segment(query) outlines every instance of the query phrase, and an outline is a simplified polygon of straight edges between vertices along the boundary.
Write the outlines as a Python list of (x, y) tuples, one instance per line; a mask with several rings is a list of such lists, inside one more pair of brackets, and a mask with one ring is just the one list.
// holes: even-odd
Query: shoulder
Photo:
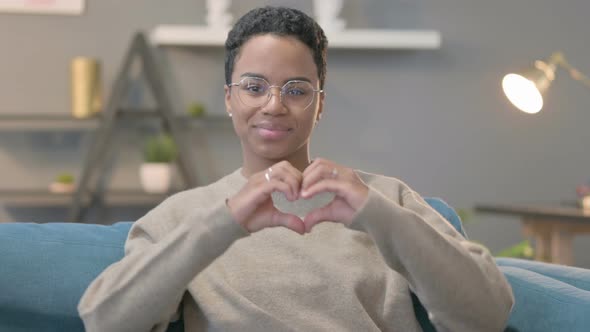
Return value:
[(184, 210), (187, 208), (196, 208), (206, 206), (208, 202), (216, 200), (217, 197), (225, 195), (230, 188), (226, 184), (226, 177), (224, 177), (210, 184), (178, 192), (167, 198), (154, 209), (155, 210), (169, 209), (176, 213)]
[(224, 200), (234, 192), (238, 190), (235, 181), (231, 181), (231, 177), (235, 176), (235, 173), (226, 176), (210, 184), (179, 192), (167, 198), (141, 218), (134, 223), (132, 230), (136, 229), (136, 232), (146, 233), (152, 238), (156, 239), (169, 232), (177, 226), (189, 215), (199, 210), (210, 208), (221, 200)]
[(408, 194), (416, 194), (407, 184), (398, 178), (377, 174), (361, 171), (363, 170), (355, 170), (355, 172), (361, 179), (366, 185), (384, 195), (387, 197), (396, 201), (401, 201), (404, 196)]
[(181, 207), (192, 207), (194, 208), (203, 206), (207, 206), (208, 202), (212, 201), (216, 201), (218, 197), (227, 195), (227, 192), (232, 189), (226, 182), (226, 176), (210, 184), (178, 192), (168, 198), (159, 205), (164, 208), (173, 207), (177, 210), (185, 210)]

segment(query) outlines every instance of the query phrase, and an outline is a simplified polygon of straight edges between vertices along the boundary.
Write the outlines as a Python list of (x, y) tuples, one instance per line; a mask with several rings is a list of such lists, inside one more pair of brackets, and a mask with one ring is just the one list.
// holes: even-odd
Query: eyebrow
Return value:
[[(283, 81), (283, 84), (289, 81), (303, 81), (307, 82), (312, 83), (310, 79), (306, 77), (302, 76), (298, 76), (296, 77), (292, 77), (287, 79)], [(260, 78), (269, 81), (265, 76), (260, 74), (248, 72), (244, 73), (239, 77), (247, 77)]]

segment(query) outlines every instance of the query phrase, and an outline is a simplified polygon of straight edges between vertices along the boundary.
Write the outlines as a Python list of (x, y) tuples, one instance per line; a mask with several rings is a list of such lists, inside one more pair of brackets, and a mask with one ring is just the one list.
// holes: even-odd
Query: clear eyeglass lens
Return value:
[(294, 82), (289, 82), (283, 86), (282, 91), (283, 101), (287, 107), (290, 107), (296, 109), (303, 109), (309, 106), (312, 101), (314, 94), (313, 86), (309, 82), (301, 81), (292, 81)]
[[(312, 103), (315, 92), (311, 83), (303, 81), (289, 81), (281, 89), (281, 98), (284, 105), (291, 109), (305, 109)], [(239, 88), (239, 99), (246, 105), (252, 107), (260, 107), (266, 104), (270, 98), (270, 84), (263, 79), (257, 78), (245, 78), (240, 81)]]

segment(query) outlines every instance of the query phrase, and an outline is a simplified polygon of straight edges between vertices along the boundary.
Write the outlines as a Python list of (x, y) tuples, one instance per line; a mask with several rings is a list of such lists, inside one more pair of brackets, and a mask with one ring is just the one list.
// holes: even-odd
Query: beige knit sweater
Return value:
[(127, 240), (125, 257), (105, 270), (89, 287), (80, 301), (78, 309), (88, 331), (165, 331), (169, 321), (176, 319), (182, 310), (186, 331), (421, 331), (413, 311), (410, 290), (415, 292), (429, 313), (431, 320), (439, 331), (501, 331), (507, 319), (513, 303), (511, 289), (486, 249), (465, 239), (415, 192), (397, 179), (360, 172), (359, 176), (370, 188), (369, 197), (349, 228), (337, 223), (327, 222), (319, 224), (309, 234), (301, 235), (279, 226), (248, 235), (232, 218), (224, 202), (248, 181), (238, 170), (213, 184), (180, 193), (169, 198), (134, 224)]

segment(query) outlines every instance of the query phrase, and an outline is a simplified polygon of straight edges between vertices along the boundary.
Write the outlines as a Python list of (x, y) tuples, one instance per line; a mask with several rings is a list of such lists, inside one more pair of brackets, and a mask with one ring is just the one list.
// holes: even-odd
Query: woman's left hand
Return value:
[(331, 161), (323, 159), (316, 159), (303, 171), (303, 181), (301, 187), (301, 197), (307, 199), (319, 193), (326, 192), (334, 193), (335, 196), (333, 201), (327, 205), (311, 212), (304, 219), (306, 232), (310, 232), (313, 227), (318, 223), (324, 221), (330, 221), (339, 222), (349, 226), (358, 210), (362, 208), (368, 196), (369, 188), (352, 169), (338, 165)]

